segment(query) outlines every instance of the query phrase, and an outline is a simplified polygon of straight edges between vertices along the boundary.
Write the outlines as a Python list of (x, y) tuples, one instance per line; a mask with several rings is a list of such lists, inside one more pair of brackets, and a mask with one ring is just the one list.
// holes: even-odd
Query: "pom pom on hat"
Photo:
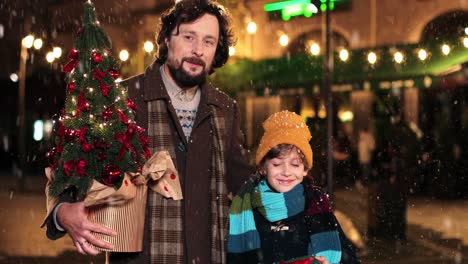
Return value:
[(259, 165), (260, 162), (270, 149), (280, 144), (292, 144), (301, 150), (307, 160), (309, 169), (312, 168), (313, 162), (312, 156), (313, 154), (309, 142), (312, 137), (308, 128), (301, 116), (289, 111), (281, 111), (272, 115), (263, 123), (264, 133), (256, 153), (256, 165)]

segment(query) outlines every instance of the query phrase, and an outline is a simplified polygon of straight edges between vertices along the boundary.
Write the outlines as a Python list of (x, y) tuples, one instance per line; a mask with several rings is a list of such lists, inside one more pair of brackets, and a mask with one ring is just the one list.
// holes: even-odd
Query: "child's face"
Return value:
[(296, 148), (293, 148), (290, 152), (283, 156), (276, 158), (271, 159), (266, 161), (264, 167), (266, 171), (267, 176), (266, 177), (270, 187), (277, 191), (281, 193), (290, 191), (297, 185), (301, 183), (303, 179), (307, 174), (300, 156), (298, 153)]

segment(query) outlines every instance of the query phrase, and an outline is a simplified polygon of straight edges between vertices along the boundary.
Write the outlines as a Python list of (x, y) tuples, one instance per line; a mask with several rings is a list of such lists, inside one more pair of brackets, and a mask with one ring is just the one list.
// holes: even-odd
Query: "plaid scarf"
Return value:
[[(228, 246), (227, 250), (231, 253), (243, 253), (261, 248), (261, 242), (254, 218), (253, 210), (256, 210), (270, 222), (274, 222), (288, 218), (298, 214), (304, 210), (305, 206), (305, 199), (304, 186), (299, 184), (289, 191), (284, 193), (280, 193), (272, 191), (264, 179), (257, 183), (255, 179), (251, 178), (244, 185), (234, 199), (231, 206), (229, 215), (230, 223)], [(341, 246), (338, 232), (335, 230), (330, 230), (323, 232), (311, 232), (308, 250), (309, 256), (299, 256), (295, 261), (313, 256), (324, 256), (331, 263), (339, 263), (341, 256)], [(317, 200), (313, 206), (320, 207), (326, 207), (327, 202), (321, 200), (320, 205)], [(313, 222), (314, 215), (310, 214), (311, 210), (306, 210), (306, 217), (311, 217)], [(314, 213), (324, 213), (321, 208)]]
[[(151, 220), (150, 229), (150, 240), (151, 263), (158, 263), (163, 264), (168, 263), (175, 264), (184, 263), (184, 245), (183, 210), (182, 201), (175, 201), (171, 199), (166, 199), (155, 192), (148, 191), (149, 198), (148, 199), (150, 210), (149, 216)], [(214, 132), (212, 148), (212, 171), (210, 188), (212, 193), (211, 202), (211, 224), (212, 228), (211, 243), (211, 263), (225, 263), (226, 256), (225, 251), (225, 244), (227, 233), (227, 227), (228, 205), (226, 184), (225, 177), (225, 158), (224, 154), (225, 138), (225, 123), (224, 116), (213, 106), (211, 106), (213, 114), (211, 117), (211, 125)], [(174, 161), (176, 156), (172, 133), (169, 124), (169, 116), (167, 103), (163, 100), (156, 100), (148, 103), (148, 136), (153, 144), (151, 147), (152, 152), (164, 150), (168, 150)]]

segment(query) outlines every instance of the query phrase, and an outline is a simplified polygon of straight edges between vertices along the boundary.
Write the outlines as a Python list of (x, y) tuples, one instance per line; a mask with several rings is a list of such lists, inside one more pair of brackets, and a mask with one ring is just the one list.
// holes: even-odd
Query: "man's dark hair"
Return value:
[(165, 39), (170, 39), (172, 31), (176, 28), (176, 34), (179, 33), (180, 24), (193, 22), (205, 14), (211, 14), (217, 18), (219, 26), (219, 38), (216, 51), (210, 72), (215, 68), (221, 67), (227, 62), (229, 55), (229, 47), (235, 43), (234, 36), (229, 24), (230, 20), (230, 16), (226, 9), (221, 5), (215, 2), (208, 0), (181, 0), (175, 4), (175, 6), (164, 13), (161, 18), (160, 32), (157, 37), (158, 51), (157, 63), (164, 64), (167, 58), (168, 50)]

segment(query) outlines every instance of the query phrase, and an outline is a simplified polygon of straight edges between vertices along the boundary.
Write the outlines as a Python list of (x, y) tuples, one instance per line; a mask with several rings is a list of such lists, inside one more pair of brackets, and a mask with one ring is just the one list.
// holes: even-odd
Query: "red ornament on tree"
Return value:
[(73, 140), (76, 134), (76, 131), (72, 129), (66, 129), (65, 132), (65, 138), (68, 142), (69, 141)]
[(108, 73), (112, 76), (113, 79), (117, 79), (119, 76), (119, 74), (117, 70), (113, 69), (107, 69)]
[(68, 82), (67, 88), (68, 92), (72, 93), (74, 91), (75, 87), (75, 82), (70, 82), (69, 84)]
[(119, 167), (115, 165), (111, 164), (106, 164), (108, 165), (105, 165), (101, 174), (101, 178), (104, 184), (108, 185), (109, 186), (114, 186), (115, 183), (119, 181), (121, 175), (121, 171)]
[(90, 143), (86, 142), (82, 144), (81, 147), (83, 152), (87, 152), (91, 151), (93, 147)]
[(102, 113), (102, 118), (105, 120), (109, 119), (112, 116), (113, 112), (111, 108), (106, 108)]
[(97, 52), (92, 52), (92, 59), (95, 64), (98, 64), (102, 62), (102, 56)]
[(134, 102), (131, 100), (127, 98), (126, 101), (127, 106), (133, 110), (133, 111), (137, 111), (137, 108)]

